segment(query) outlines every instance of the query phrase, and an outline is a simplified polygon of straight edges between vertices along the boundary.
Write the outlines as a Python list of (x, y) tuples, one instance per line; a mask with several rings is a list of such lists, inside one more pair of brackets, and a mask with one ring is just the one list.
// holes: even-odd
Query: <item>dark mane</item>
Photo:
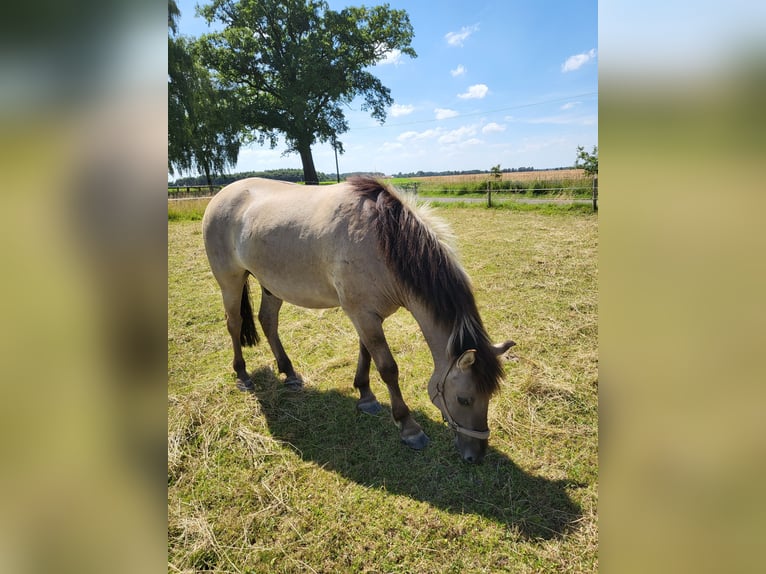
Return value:
[(498, 389), (503, 372), (500, 362), (494, 351), (479, 314), (468, 277), (452, 251), (439, 238), (438, 234), (390, 188), (371, 177), (354, 177), (349, 180), (356, 192), (367, 199), (374, 202), (376, 207), (375, 229), (381, 251), (388, 265), (398, 276), (409, 293), (419, 299), (432, 313), (437, 322), (449, 328), (451, 333), (448, 352), (451, 358), (456, 358), (466, 350), (475, 349), (478, 355), (473, 367), (477, 382), (477, 391), (490, 395)]

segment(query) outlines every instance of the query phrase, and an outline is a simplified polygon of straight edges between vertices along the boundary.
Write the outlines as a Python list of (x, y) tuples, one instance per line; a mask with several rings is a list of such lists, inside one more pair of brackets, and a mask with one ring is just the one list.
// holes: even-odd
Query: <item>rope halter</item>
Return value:
[(444, 393), (444, 388), (447, 378), (459, 359), (459, 357), (454, 360), (442, 379), (436, 386), (436, 394), (430, 397), (431, 401), (439, 408), (448, 427), (457, 433), (481, 440), (487, 440), (490, 435), (490, 430), (480, 431), (464, 427), (457, 423), (447, 407), (447, 402)]

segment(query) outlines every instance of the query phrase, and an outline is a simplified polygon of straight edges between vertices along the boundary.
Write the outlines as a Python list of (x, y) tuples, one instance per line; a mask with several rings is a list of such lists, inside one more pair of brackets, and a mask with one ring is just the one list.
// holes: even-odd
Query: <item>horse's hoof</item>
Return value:
[(287, 389), (294, 392), (302, 391), (303, 387), (303, 382), (300, 378), (296, 377), (290, 377), (286, 379), (284, 384)]
[(357, 403), (357, 408), (362, 412), (371, 415), (375, 415), (381, 412), (382, 408), (381, 404), (376, 400), (363, 403)]
[(236, 387), (241, 391), (246, 392), (254, 390), (254, 385), (251, 379), (243, 380), (238, 378), (236, 382)]
[(429, 442), (429, 439), (426, 434), (421, 430), (419, 433), (413, 436), (407, 437), (401, 437), (401, 441), (405, 444), (411, 448), (415, 450), (421, 450), (426, 447)]

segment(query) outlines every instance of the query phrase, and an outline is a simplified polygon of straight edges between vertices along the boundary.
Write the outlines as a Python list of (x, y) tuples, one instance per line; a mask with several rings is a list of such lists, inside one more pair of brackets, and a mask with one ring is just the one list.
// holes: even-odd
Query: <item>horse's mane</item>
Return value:
[(448, 226), (424, 208), (371, 177), (353, 177), (349, 181), (356, 193), (375, 203), (376, 213), (374, 224), (381, 252), (390, 268), (396, 273), (409, 293), (419, 299), (431, 312), (436, 321), (450, 329), (448, 353), (453, 360), (468, 349), (475, 349), (478, 356), (473, 366), (477, 379), (477, 391), (490, 395), (498, 389), (503, 371), (479, 315), (469, 277), (459, 263)]

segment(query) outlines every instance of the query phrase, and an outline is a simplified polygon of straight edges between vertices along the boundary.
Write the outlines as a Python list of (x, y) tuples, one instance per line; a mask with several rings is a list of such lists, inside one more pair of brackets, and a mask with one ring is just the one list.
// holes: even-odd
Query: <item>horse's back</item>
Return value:
[(364, 210), (364, 200), (346, 184), (311, 187), (255, 178), (234, 182), (222, 190), (210, 202), (203, 221), (203, 233), (208, 254), (214, 274), (248, 272), (255, 276), (261, 285), (279, 298), (304, 307), (331, 307), (341, 305), (344, 295), (349, 295), (361, 276), (371, 271), (380, 276), (384, 269), (376, 256), (377, 251)]

